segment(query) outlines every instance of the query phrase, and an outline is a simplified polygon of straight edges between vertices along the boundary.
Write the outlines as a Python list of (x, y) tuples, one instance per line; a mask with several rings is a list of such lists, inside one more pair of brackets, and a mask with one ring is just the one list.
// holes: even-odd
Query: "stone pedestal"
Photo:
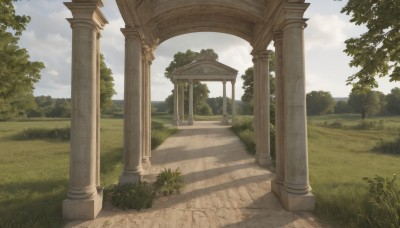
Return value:
[(313, 211), (315, 208), (315, 199), (314, 195), (310, 192), (302, 195), (293, 194), (289, 193), (284, 189), (282, 187), (280, 195), (283, 206), (286, 210), (293, 212), (306, 212)]
[(98, 214), (101, 210), (102, 209), (103, 197), (103, 189), (99, 188), (92, 197), (85, 199), (68, 199), (68, 198), (63, 201), (63, 218), (69, 220), (91, 220), (95, 219)]

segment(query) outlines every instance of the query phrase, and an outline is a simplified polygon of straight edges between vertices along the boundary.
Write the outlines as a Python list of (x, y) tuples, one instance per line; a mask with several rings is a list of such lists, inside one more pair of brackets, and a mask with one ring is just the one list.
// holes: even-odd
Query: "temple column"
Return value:
[(70, 162), (70, 176), (67, 197), (63, 202), (63, 217), (68, 220), (81, 220), (94, 219), (102, 208), (102, 198), (103, 190), (99, 186), (99, 128), (99, 103), (98, 99), (99, 93), (99, 33), (107, 21), (98, 7), (102, 7), (101, 2), (95, 3), (81, 3), (69, 2), (65, 4), (72, 13), (73, 18), (67, 20), (71, 23), (72, 33), (72, 56), (71, 85), (71, 102), (72, 106), (71, 121)]
[(222, 123), (224, 124), (228, 124), (227, 108), (226, 93), (226, 81), (223, 81), (223, 118)]
[(190, 80), (189, 83), (189, 112), (188, 123), (189, 125), (193, 125), (193, 80)]
[(125, 37), (125, 80), (124, 103), (124, 155), (123, 159), (124, 165), (123, 172), (119, 179), (119, 183), (136, 183), (142, 179), (142, 155), (144, 143), (143, 142), (143, 112), (143, 94), (142, 83), (143, 77), (142, 70), (142, 40), (137, 30), (129, 28), (121, 29)]
[(235, 94), (235, 81), (230, 82), (232, 83), (232, 125), (236, 124), (235, 123), (236, 113), (236, 109)]
[(312, 211), (315, 206), (315, 199), (311, 192), (311, 188), (309, 183), (308, 160), (307, 130), (306, 107), (305, 79), (304, 48), (304, 38), (303, 31), (306, 25), (305, 20), (299, 12), (304, 12), (309, 4), (285, 4), (284, 8), (286, 17), (283, 27), (283, 74), (285, 78), (284, 83), (284, 143), (284, 162), (285, 172), (284, 187), (281, 192), (281, 199), (285, 208), (290, 211)]
[(149, 91), (148, 85), (149, 81), (148, 68), (149, 63), (148, 58), (148, 51), (146, 46), (145, 48), (144, 46), (142, 56), (143, 54), (142, 63), (142, 73), (143, 77), (142, 84), (143, 93), (142, 100), (143, 103), (142, 116), (143, 129), (142, 134), (143, 141), (142, 154), (142, 165), (145, 169), (149, 163), (149, 150), (150, 148), (148, 146), (150, 139), (149, 137), (150, 127), (148, 120), (148, 116), (151, 115), (149, 111), (150, 111), (149, 106), (150, 106), (149, 101), (150, 103), (149, 96)]
[(174, 94), (173, 93), (174, 97), (174, 113), (173, 118), (172, 125), (177, 126), (178, 126), (180, 121), (179, 122), (178, 109), (178, 83), (175, 79), (174, 84), (174, 92), (173, 90)]
[(259, 153), (257, 152), (261, 151), (258, 148), (260, 145), (258, 141), (259, 118), (259, 113), (258, 111), (259, 107), (258, 102), (259, 104), (259, 99), (258, 95), (259, 91), (258, 86), (259, 88), (259, 79), (260, 78), (256, 77), (258, 65), (257, 59), (252, 52), (253, 57), (252, 62), (253, 60), (253, 133), (253, 140), (256, 148), (255, 149), (255, 163), (259, 164)]
[(180, 123), (183, 124), (184, 120), (184, 99), (185, 101), (184, 92), (184, 84), (183, 82), (179, 84), (179, 99), (178, 97), (179, 105), (178, 110)]
[(283, 57), (282, 34), (283, 33), (279, 32), (274, 35), (274, 40), (276, 64), (275, 79), (276, 83), (275, 102), (275, 143), (276, 165), (276, 175), (274, 179), (271, 184), (273, 192), (278, 196), (280, 196), (282, 187), (284, 180), (284, 117), (284, 86), (283, 63)]
[(147, 143), (146, 147), (149, 149), (145, 150), (148, 152), (149, 163), (150, 165), (151, 151), (152, 153), (151, 144), (151, 120), (152, 118), (151, 113), (152, 115), (151, 108), (152, 110), (151, 101), (151, 65), (153, 60), (155, 59), (153, 54), (152, 51), (149, 51), (148, 54), (148, 59), (146, 67), (147, 67), (146, 71), (147, 75), (146, 77), (147, 99), (147, 106), (148, 104), (147, 111), (148, 111), (147, 120), (146, 118), (148, 128), (147, 135)]
[(257, 69), (254, 75), (255, 80), (257, 80), (257, 87), (253, 87), (257, 92), (257, 98), (253, 104), (259, 107), (255, 110), (257, 110), (258, 120), (257, 137), (256, 146), (256, 150), (257, 160), (259, 165), (264, 167), (272, 165), (272, 160), (270, 154), (270, 114), (269, 109), (270, 103), (269, 80), (269, 55), (266, 49), (255, 53), (256, 67)]
[(96, 124), (96, 186), (100, 188), (100, 119), (101, 115), (100, 102), (100, 64), (101, 60), (100, 53), (100, 42), (101, 34), (97, 32), (96, 48), (97, 58), (96, 65), (97, 69), (96, 76)]

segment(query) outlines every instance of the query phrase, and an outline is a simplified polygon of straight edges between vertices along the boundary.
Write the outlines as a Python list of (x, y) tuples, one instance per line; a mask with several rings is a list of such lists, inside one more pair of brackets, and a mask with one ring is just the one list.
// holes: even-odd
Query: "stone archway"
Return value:
[[(153, 59), (153, 52), (160, 43), (175, 36), (188, 33), (205, 31), (231, 34), (242, 38), (250, 43), (253, 48), (254, 78), (254, 141), (256, 145), (256, 161), (261, 167), (270, 164), (269, 145), (269, 71), (267, 46), (274, 41), (277, 64), (276, 78), (277, 82), (276, 95), (276, 177), (272, 183), (272, 189), (288, 211), (310, 211), (314, 209), (315, 200), (309, 183), (305, 93), (304, 49), (303, 32), (306, 25), (303, 15), (309, 4), (301, 0), (255, 0), (237, 1), (215, 0), (206, 1), (200, 0), (116, 0), (126, 26), (121, 30), (125, 37), (125, 83), (124, 138), (124, 170), (119, 179), (119, 183), (136, 182), (142, 178), (142, 162), (148, 162), (151, 156), (150, 145), (150, 66)], [(94, 219), (102, 208), (102, 190), (99, 179), (99, 60), (100, 32), (107, 22), (100, 9), (103, 5), (103, 0), (74, 0), (65, 4), (71, 11), (74, 18), (68, 19), (71, 24), (72, 32), (72, 93), (70, 181), (67, 197), (63, 203), (63, 216), (68, 219)]]

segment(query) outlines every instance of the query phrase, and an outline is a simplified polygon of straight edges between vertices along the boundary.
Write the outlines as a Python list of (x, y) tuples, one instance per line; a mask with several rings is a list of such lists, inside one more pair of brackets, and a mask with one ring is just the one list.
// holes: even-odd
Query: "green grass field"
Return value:
[[(328, 115), (330, 116), (309, 117), (309, 125), (308, 129), (309, 141), (310, 180), (317, 202), (315, 214), (323, 221), (337, 227), (352, 226), (357, 218), (357, 212), (360, 206), (361, 196), (366, 193), (366, 184), (361, 178), (366, 177), (373, 177), (377, 175), (388, 177), (395, 173), (400, 173), (400, 156), (378, 154), (370, 151), (381, 138), (392, 140), (399, 136), (400, 122), (400, 117), (373, 118), (377, 122), (383, 119), (383, 128), (367, 130), (355, 130), (354, 126), (358, 125), (360, 120), (359, 115)], [(68, 181), (69, 159), (69, 143), (64, 141), (35, 140), (25, 141), (20, 139), (16, 136), (26, 128), (61, 128), (69, 125), (69, 121), (64, 119), (30, 119), (7, 122), (0, 122), (0, 227), (60, 227), (63, 223), (61, 212), (61, 202), (65, 198)], [(101, 119), (101, 181), (103, 186), (107, 186), (117, 181), (122, 169), (122, 119)], [(165, 123), (170, 123), (171, 115), (157, 114), (152, 119)], [(330, 123), (340, 121), (343, 127), (337, 128), (330, 127)], [(212, 120), (219, 120), (222, 116), (214, 116)], [(195, 118), (195, 120), (207, 120), (208, 118)]]

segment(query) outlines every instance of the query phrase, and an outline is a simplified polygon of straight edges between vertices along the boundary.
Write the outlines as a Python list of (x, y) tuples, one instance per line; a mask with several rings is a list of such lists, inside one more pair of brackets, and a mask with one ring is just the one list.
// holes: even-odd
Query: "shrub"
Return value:
[(377, 176), (372, 179), (367, 178), (363, 178), (368, 184), (369, 190), (368, 195), (366, 199), (362, 208), (359, 220), (359, 227), (400, 227), (400, 190), (396, 184), (396, 174), (392, 179)]
[(28, 140), (38, 139), (59, 140), (66, 141), (70, 140), (70, 127), (66, 127), (62, 128), (56, 128), (52, 129), (44, 128), (32, 128), (26, 129), (19, 135), (21, 139)]
[(156, 182), (154, 183), (155, 191), (160, 194), (163, 195), (170, 195), (174, 193), (174, 192), (179, 193), (182, 188), (183, 188), (184, 184), (184, 180), (181, 172), (178, 168), (173, 171), (172, 169), (164, 169), (161, 173), (157, 175)]
[(151, 130), (154, 131), (158, 131), (165, 130), (166, 128), (163, 124), (163, 123), (155, 121), (151, 121)]
[(362, 120), (360, 123), (355, 126), (355, 129), (358, 130), (368, 130), (375, 129), (379, 130), (384, 128), (384, 121), (382, 120), (378, 121), (374, 121)]
[(400, 155), (400, 137), (393, 141), (385, 141), (384, 139), (380, 139), (377, 143), (377, 144), (373, 149), (373, 151), (389, 154), (396, 154)]
[(335, 120), (335, 121), (329, 124), (329, 127), (333, 128), (342, 129), (343, 127), (343, 125), (341, 121), (339, 120)]
[[(151, 208), (155, 197), (155, 192), (151, 185), (146, 182), (139, 182), (132, 184), (125, 184), (115, 185), (113, 189), (112, 188), (112, 193), (108, 193), (111, 195), (111, 199), (112, 205), (122, 209), (135, 209), (139, 211), (144, 208)], [(111, 190), (107, 191), (108, 192)]]

